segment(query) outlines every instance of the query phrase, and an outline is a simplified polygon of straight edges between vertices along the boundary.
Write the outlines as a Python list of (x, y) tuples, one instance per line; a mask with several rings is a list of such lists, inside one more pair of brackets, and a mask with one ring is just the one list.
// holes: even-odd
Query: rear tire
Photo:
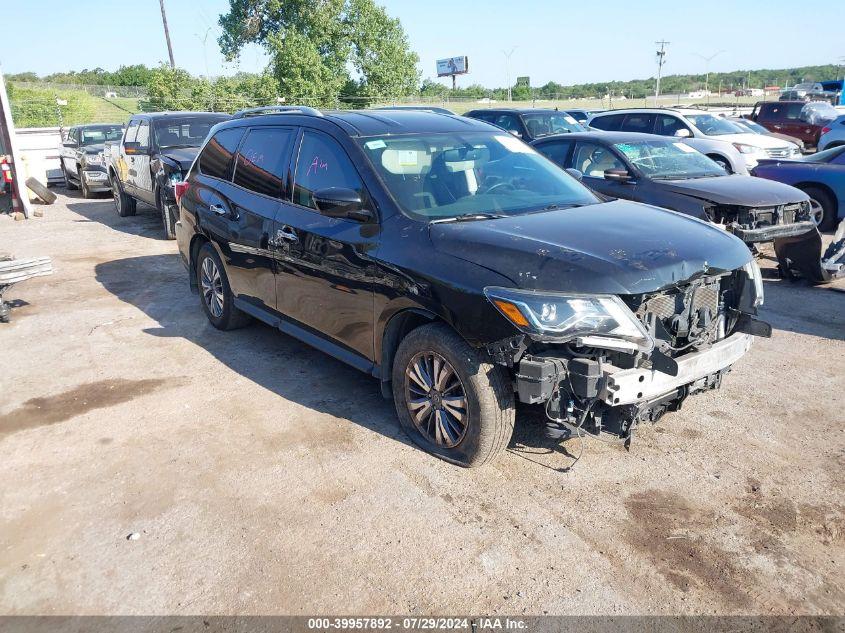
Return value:
[(118, 215), (121, 217), (125, 217), (134, 216), (136, 213), (136, 200), (124, 193), (120, 181), (116, 178), (111, 180), (113, 197)]
[(205, 243), (199, 250), (196, 263), (197, 285), (199, 290), (200, 302), (207, 317), (214, 327), (221, 330), (232, 330), (247, 326), (251, 321), (251, 317), (234, 306), (233, 295), (231, 291), (225, 269), (217, 253), (209, 243)]
[(826, 191), (818, 187), (808, 186), (801, 189), (811, 198), (811, 213), (820, 215), (812, 218), (817, 224), (819, 231), (828, 231), (833, 229), (835, 225), (836, 205), (835, 201), (831, 195)]
[[(510, 440), (514, 428), (515, 412), (513, 389), (504, 368), (493, 364), (484, 352), (474, 349), (444, 323), (434, 323), (412, 330), (401, 342), (394, 358), (392, 370), (392, 388), (397, 414), (404, 430), (417, 445), (441, 459), (466, 467), (476, 467), (488, 463), (504, 451)], [(423, 384), (426, 379), (432, 387), (427, 393)], [(414, 377), (422, 374), (422, 381)], [(436, 376), (446, 376), (439, 381)]]

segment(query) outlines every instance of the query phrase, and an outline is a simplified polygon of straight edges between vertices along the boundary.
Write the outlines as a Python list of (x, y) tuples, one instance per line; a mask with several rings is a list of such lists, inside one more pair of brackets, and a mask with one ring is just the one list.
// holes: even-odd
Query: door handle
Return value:
[(222, 205), (214, 204), (209, 206), (209, 208), (214, 214), (222, 216), (227, 214), (226, 210)]
[(298, 237), (294, 231), (290, 227), (286, 226), (281, 229), (277, 230), (276, 237), (276, 242), (278, 243), (282, 241), (282, 240), (294, 243), (299, 242)]

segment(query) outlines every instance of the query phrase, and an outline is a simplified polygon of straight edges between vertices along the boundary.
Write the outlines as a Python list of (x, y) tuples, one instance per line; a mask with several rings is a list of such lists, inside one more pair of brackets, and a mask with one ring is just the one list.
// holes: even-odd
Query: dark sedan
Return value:
[[(535, 148), (562, 167), (580, 172), (586, 185), (603, 195), (646, 203), (684, 213), (722, 226), (748, 244), (775, 241), (776, 251), (780, 239), (803, 237), (814, 244), (818, 232), (810, 213), (810, 200), (806, 194), (793, 187), (737, 175), (729, 175), (712, 160), (680, 141), (652, 135), (620, 132), (594, 132), (551, 137), (534, 142)], [(783, 269), (794, 269), (808, 277), (814, 277), (809, 269), (800, 270), (794, 262), (781, 261)]]
[(802, 190), (810, 197), (814, 215), (821, 230), (832, 230), (839, 221), (845, 218), (845, 145), (793, 160), (761, 160), (751, 173), (759, 177), (792, 185)]

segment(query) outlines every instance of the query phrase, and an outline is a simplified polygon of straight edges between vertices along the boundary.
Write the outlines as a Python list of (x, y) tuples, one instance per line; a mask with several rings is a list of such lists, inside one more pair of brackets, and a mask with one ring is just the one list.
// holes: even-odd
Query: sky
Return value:
[[(535, 87), (553, 80), (563, 85), (654, 77), (656, 40), (669, 40), (664, 74), (704, 73), (709, 64), (701, 57), (711, 57), (709, 71), (769, 68), (775, 69), (840, 62), (845, 55), (845, 6), (836, 9), (838, 2), (826, 3), (827, 10), (819, 12), (817, 4), (797, 11), (797, 0), (755, 0), (747, 2), (691, 2), (644, 0), (605, 0), (599, 3), (552, 0), (484, 0), (377, 0), (393, 16), (401, 19), (413, 49), (419, 54), (422, 78), (435, 78), (435, 59), (467, 54), (471, 73), (458, 79), (458, 86), (478, 83), (490, 87), (505, 86), (508, 70), (513, 84), (516, 76), (527, 75)], [(0, 64), (5, 73), (33, 71), (41, 75), (53, 72), (101, 67), (107, 70), (135, 63), (154, 65), (168, 60), (158, 0), (8, 0), (0, 14), (3, 29)], [(246, 47), (237, 63), (224, 63), (216, 41), (220, 31), (216, 18), (227, 10), (229, 0), (165, 0), (176, 64), (199, 76), (262, 70), (268, 61), (259, 47)], [(508, 66), (504, 53), (513, 50)]]

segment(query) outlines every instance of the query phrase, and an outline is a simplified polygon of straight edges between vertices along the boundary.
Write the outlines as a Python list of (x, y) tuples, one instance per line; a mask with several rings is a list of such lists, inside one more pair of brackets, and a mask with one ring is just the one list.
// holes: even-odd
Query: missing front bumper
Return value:
[(676, 358), (679, 373), (674, 376), (652, 369), (635, 368), (631, 369), (620, 369), (608, 364), (602, 365), (602, 377), (598, 398), (608, 406), (619, 406), (651, 401), (684, 386), (717, 373), (729, 367), (743, 356), (750, 348), (753, 336), (745, 333), (738, 333), (715, 343), (707, 349)]

